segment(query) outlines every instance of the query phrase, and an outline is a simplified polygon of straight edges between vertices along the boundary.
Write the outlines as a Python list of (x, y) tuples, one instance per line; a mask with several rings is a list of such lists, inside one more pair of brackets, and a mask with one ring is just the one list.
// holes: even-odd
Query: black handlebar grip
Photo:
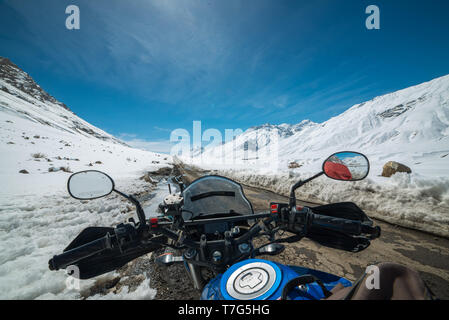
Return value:
[(372, 240), (380, 237), (381, 233), (381, 228), (378, 226), (373, 227), (371, 226), (362, 225), (362, 233), (365, 233), (370, 235)]
[(310, 226), (314, 227), (314, 226), (333, 230), (342, 232), (347, 234), (356, 235), (360, 235), (362, 232), (362, 226), (360, 221), (346, 219), (316, 214), (312, 214), (311, 220), (310, 222)]
[(112, 243), (110, 233), (103, 237), (83, 245), (79, 247), (74, 248), (63, 253), (59, 255), (55, 255), (52, 259), (49, 260), (49, 266), (50, 270), (54, 270), (63, 269), (70, 265), (75, 263), (80, 260), (108, 249), (112, 249)]

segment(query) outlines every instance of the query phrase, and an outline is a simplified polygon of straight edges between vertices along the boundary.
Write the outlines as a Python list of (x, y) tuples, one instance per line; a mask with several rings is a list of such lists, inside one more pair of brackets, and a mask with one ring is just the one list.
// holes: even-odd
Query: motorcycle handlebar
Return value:
[(347, 234), (356, 235), (360, 235), (362, 232), (362, 226), (360, 221), (351, 220), (347, 219), (328, 216), (317, 214), (312, 214), (310, 220), (310, 226), (320, 227), (342, 232)]
[[(306, 234), (308, 227), (315, 227), (334, 230), (348, 234), (358, 236), (362, 234), (368, 234), (370, 239), (374, 239), (380, 236), (380, 228), (370, 226), (359, 221), (317, 214), (313, 213), (310, 208), (305, 208), (306, 210), (301, 212), (293, 211), (289, 211), (293, 219), (289, 223), (297, 224), (297, 227), (303, 228)], [(48, 261), (50, 270), (57, 270), (66, 268), (81, 260), (104, 251), (112, 249), (120, 242), (116, 235), (111, 235), (108, 233), (103, 237), (78, 247), (69, 250), (59, 255), (56, 255)], [(188, 247), (198, 249), (201, 247), (201, 243), (187, 238), (182, 237), (177, 233), (161, 225), (153, 230), (168, 238), (178, 241), (182, 238), (182, 244)], [(257, 222), (248, 231), (238, 238), (232, 239), (232, 244), (237, 245), (249, 241), (254, 237), (258, 235), (262, 228)], [(226, 240), (213, 240), (207, 242), (213, 245), (217, 245)], [(271, 221), (272, 217), (267, 220)]]
[(378, 226), (374, 227), (364, 224), (360, 221), (354, 220), (323, 215), (312, 213), (310, 213), (309, 220), (309, 226), (329, 229), (341, 232), (349, 235), (353, 235), (358, 236), (364, 234), (368, 234), (371, 239), (379, 238), (381, 230)]
[(63, 269), (70, 265), (74, 264), (78, 261), (103, 251), (113, 248), (112, 241), (113, 236), (108, 233), (103, 237), (78, 247), (74, 248), (63, 253), (59, 255), (55, 255), (53, 258), (49, 260), (49, 266), (50, 270), (54, 270)]

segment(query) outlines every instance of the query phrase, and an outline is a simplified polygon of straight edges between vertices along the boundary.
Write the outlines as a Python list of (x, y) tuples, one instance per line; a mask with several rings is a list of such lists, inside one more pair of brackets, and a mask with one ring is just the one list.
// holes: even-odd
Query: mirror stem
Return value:
[(303, 181), (301, 180), (299, 181), (291, 187), (290, 195), (289, 200), (289, 208), (291, 209), (295, 207), (296, 206), (296, 202), (295, 191), (297, 189), (303, 185), (319, 177), (325, 173), (323, 171)]
[(141, 205), (137, 199), (131, 195), (128, 195), (121, 192), (115, 189), (112, 191), (114, 191), (127, 199), (131, 202), (136, 206), (136, 210), (138, 218), (140, 222), (140, 225), (143, 226), (146, 224), (146, 220), (143, 208), (142, 209)]

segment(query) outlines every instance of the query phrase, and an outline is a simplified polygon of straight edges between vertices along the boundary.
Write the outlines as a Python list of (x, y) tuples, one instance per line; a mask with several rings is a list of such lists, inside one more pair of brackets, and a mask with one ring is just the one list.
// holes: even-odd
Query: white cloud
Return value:
[(156, 130), (166, 132), (171, 132), (174, 130), (170, 129), (164, 128), (156, 126), (152, 127)]
[(169, 154), (173, 145), (169, 140), (153, 141), (149, 141), (137, 138), (133, 138), (128, 140), (122, 136), (121, 140), (123, 141), (132, 147), (158, 153), (164, 153)]

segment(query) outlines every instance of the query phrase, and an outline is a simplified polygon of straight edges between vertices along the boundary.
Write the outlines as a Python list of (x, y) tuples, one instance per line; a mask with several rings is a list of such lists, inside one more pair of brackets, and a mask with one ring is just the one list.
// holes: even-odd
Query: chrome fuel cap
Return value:
[(267, 296), (272, 294), (277, 288), (279, 286), (281, 274), (279, 268), (273, 263), (262, 260), (246, 260), (234, 266), (227, 271), (224, 276), (227, 278), (225, 286), (226, 292), (232, 299), (242, 300), (263, 299), (265, 294)]

